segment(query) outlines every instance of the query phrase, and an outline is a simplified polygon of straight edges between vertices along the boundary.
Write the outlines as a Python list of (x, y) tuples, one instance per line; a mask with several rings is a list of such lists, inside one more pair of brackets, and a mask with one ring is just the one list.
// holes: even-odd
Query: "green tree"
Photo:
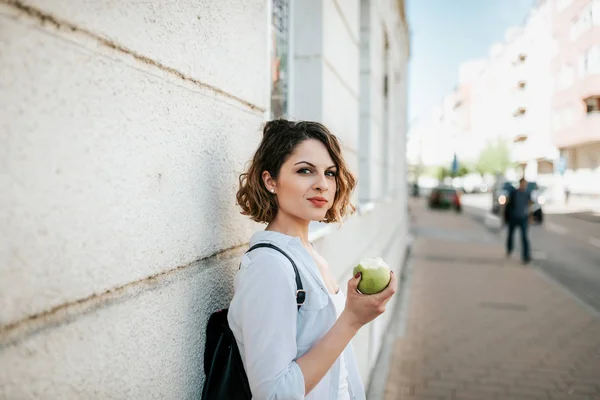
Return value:
[(438, 169), (437, 178), (441, 181), (445, 180), (443, 179), (450, 176), (450, 171), (448, 168), (442, 167), (438, 167)]
[(506, 141), (499, 138), (494, 141), (488, 141), (487, 145), (481, 152), (475, 169), (482, 174), (488, 173), (493, 174), (498, 172), (503, 174), (511, 164), (510, 153), (510, 149), (508, 144)]

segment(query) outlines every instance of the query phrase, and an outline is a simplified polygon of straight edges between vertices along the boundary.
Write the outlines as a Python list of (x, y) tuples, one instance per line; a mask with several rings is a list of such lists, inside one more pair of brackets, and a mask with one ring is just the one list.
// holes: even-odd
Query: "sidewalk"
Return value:
[(506, 260), (503, 248), (498, 239), (477, 222), (452, 212), (431, 212), (424, 207), (425, 201), (420, 199), (410, 205), (416, 217), (416, 239), (413, 249), (411, 270), (406, 288), (408, 301), (403, 314), (404, 328), (395, 342), (385, 395), (385, 400), (416, 399), (600, 399), (600, 317), (548, 278), (534, 266), (523, 267), (516, 256)]
[(589, 197), (572, 195), (567, 203), (553, 204), (555, 203), (548, 204), (544, 206), (545, 212), (550, 214), (553, 213), (560, 213), (558, 214), (581, 212), (587, 212), (600, 213), (600, 198), (588, 196)]

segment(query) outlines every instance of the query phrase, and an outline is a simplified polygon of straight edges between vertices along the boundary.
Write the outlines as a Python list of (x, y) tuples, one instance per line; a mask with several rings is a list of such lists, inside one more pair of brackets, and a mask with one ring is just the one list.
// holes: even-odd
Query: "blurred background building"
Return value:
[[(381, 256), (398, 269), (404, 257), (407, 237), (406, 168), (406, 96), (409, 41), (404, 0), (287, 0), (139, 2), (94, 1), (74, 4), (65, 0), (0, 1), (0, 95), (4, 101), (0, 113), (1, 162), (0, 229), (0, 398), (86, 398), (171, 399), (198, 398), (203, 382), (204, 329), (209, 313), (228, 305), (238, 261), (252, 232), (264, 228), (240, 215), (235, 199), (239, 176), (261, 138), (261, 124), (268, 118), (286, 117), (321, 121), (339, 136), (348, 161), (360, 178), (355, 201), (359, 211), (340, 228), (313, 224), (311, 238), (330, 263), (343, 288), (360, 257)], [(390, 313), (361, 330), (354, 343), (363, 377), (367, 384)]]
[[(561, 194), (567, 187), (572, 194), (600, 195), (600, 89), (600, 0), (543, 0), (534, 5), (523, 25), (507, 29), (504, 42), (493, 45), (486, 59), (469, 61), (461, 66), (455, 90), (446, 96), (434, 112), (412, 123), (409, 134), (408, 155), (411, 171), (430, 171), (420, 180), (436, 180), (439, 174), (434, 167), (450, 168), (455, 153), (460, 165), (465, 167), (464, 174), (475, 174), (491, 183), (493, 174), (500, 173), (513, 180), (522, 176), (541, 185), (554, 187)], [(470, 185), (459, 179), (454, 181), (458, 185)]]
[(553, 128), (552, 141), (559, 150), (561, 166), (565, 170), (564, 183), (572, 193), (589, 193), (600, 194), (600, 0), (557, 0), (554, 10), (554, 35), (556, 42), (557, 52), (553, 60), (553, 69), (555, 81), (555, 88), (553, 100)]

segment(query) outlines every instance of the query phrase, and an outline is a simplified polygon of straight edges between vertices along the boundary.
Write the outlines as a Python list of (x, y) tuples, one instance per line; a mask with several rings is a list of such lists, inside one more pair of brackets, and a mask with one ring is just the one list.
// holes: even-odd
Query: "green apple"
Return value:
[(389, 266), (379, 257), (371, 258), (362, 259), (358, 265), (354, 268), (353, 273), (355, 276), (359, 271), (361, 274), (361, 278), (358, 285), (358, 288), (361, 293), (370, 295), (378, 293), (384, 290), (388, 285), (391, 279)]

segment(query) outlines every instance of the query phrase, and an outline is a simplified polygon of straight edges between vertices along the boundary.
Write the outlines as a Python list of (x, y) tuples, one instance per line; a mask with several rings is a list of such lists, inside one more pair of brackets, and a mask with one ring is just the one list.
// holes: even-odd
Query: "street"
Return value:
[[(592, 208), (588, 205), (582, 206), (575, 205), (570, 207), (547, 207), (544, 222), (540, 225), (530, 225), (530, 236), (533, 262), (554, 279), (561, 283), (578, 298), (600, 313), (600, 210)], [(484, 223), (491, 203), (491, 193), (462, 196), (465, 206), (465, 215)], [(520, 248), (520, 236), (515, 232), (515, 250), (512, 256), (518, 260)], [(506, 239), (506, 232), (496, 226), (494, 230), (498, 235), (503, 244)]]
[[(468, 206), (464, 214), (427, 209), (425, 198), (410, 201), (415, 239), (403, 292), (406, 299), (400, 309), (396, 326), (390, 330), (395, 337), (384, 398), (388, 400), (419, 399), (457, 400), (461, 399), (486, 400), (527, 399), (577, 399), (600, 400), (600, 314), (576, 298), (562, 285), (547, 277), (550, 271), (559, 276), (589, 302), (596, 301), (592, 292), (593, 288), (600, 289), (598, 256), (599, 248), (581, 239), (585, 234), (594, 234), (594, 222), (567, 215), (548, 218), (555, 230), (544, 227), (533, 228), (534, 248), (539, 259), (528, 265), (523, 265), (517, 256), (505, 258), (502, 235), (486, 227), (484, 214), (479, 207)], [(569, 235), (575, 229), (579, 236)]]

